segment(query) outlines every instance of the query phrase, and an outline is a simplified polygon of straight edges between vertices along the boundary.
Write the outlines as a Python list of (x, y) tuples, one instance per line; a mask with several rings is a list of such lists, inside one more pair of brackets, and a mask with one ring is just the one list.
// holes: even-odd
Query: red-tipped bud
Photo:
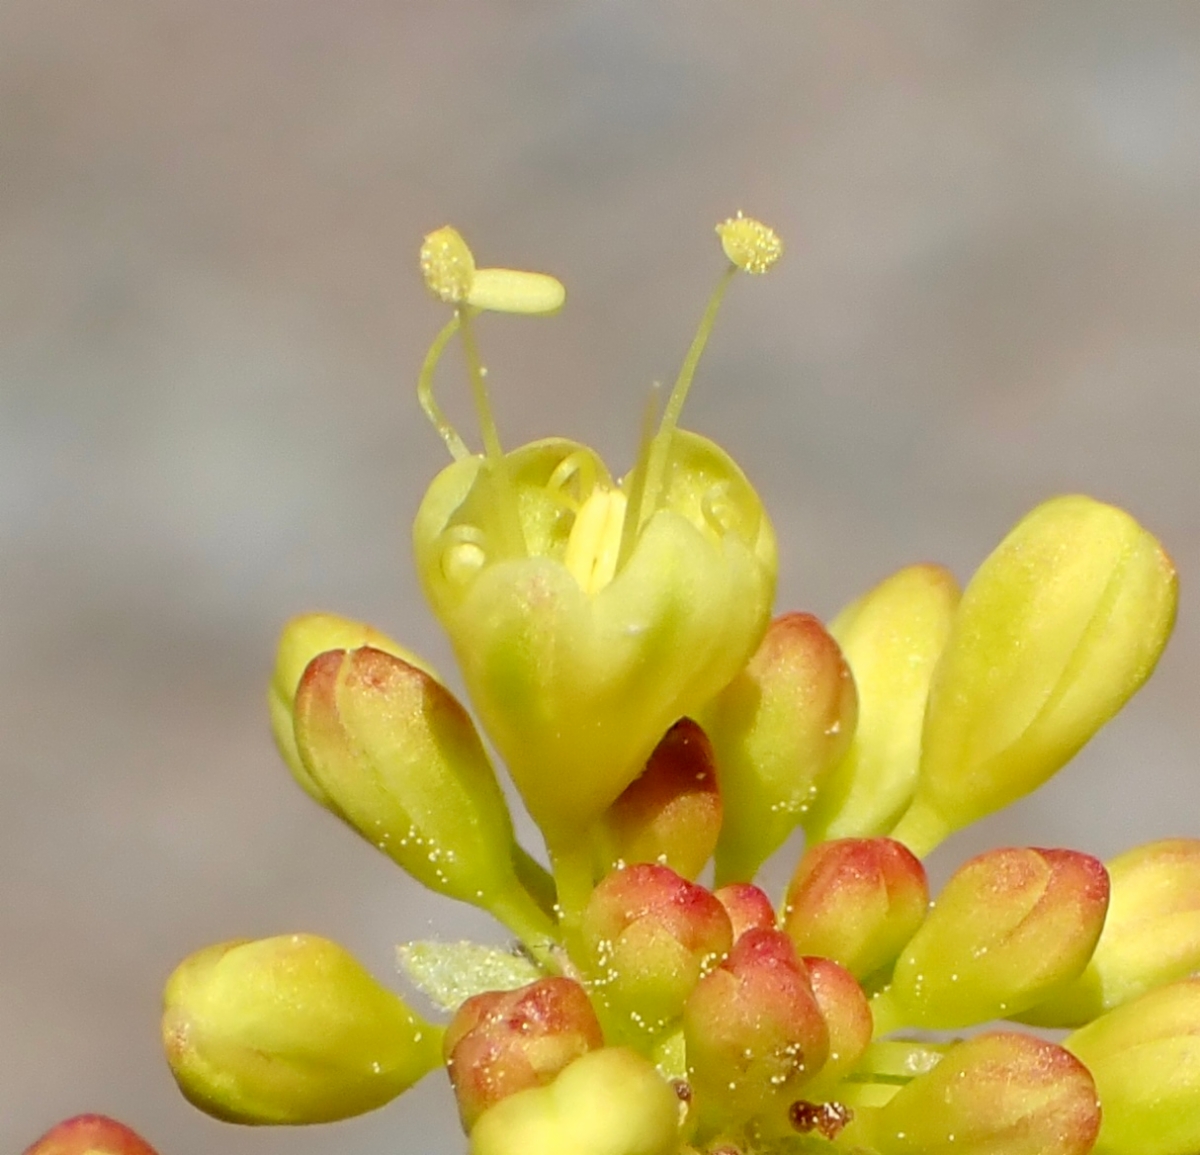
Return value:
[(602, 1031), (585, 991), (578, 983), (563, 977), (546, 977), (515, 991), (492, 991), (469, 998), (458, 1010), (444, 1037), (443, 1050), (465, 1131), (469, 1132), (482, 1112), (505, 1097), (530, 1087), (544, 1086), (574, 1059), (603, 1045)]
[(337, 805), (313, 779), (304, 765), (296, 746), (294, 731), (294, 702), (300, 679), (311, 660), (320, 654), (332, 650), (370, 646), (399, 657), (433, 677), (434, 673), (420, 658), (368, 624), (326, 613), (308, 613), (290, 619), (283, 628), (268, 693), (268, 703), (273, 734), (280, 753), (299, 785), (322, 806), (341, 816)]
[(1107, 872), (1098, 860), (1082, 853), (1062, 849), (1002, 848), (982, 854), (963, 865), (949, 880), (926, 919), (896, 963), (891, 986), (873, 1004), (879, 1034), (901, 1026), (941, 1029), (958, 1028), (1026, 1010), (1076, 978), (1083, 970), (1094, 949), (1104, 921), (1109, 891)]
[(23, 1155), (156, 1155), (154, 1149), (132, 1130), (114, 1119), (99, 1114), (84, 1114), (60, 1122), (27, 1149)]
[(778, 930), (747, 930), (722, 965), (702, 979), (686, 1002), (683, 1019), (689, 1075), (701, 1121), (727, 1125), (762, 1117), (770, 1128), (787, 1126), (787, 1108), (825, 1063), (829, 1053), (829, 1034), (806, 969), (788, 937)]
[(1200, 970), (1200, 840), (1180, 838), (1155, 842), (1126, 852), (1107, 864), (1111, 885), (1111, 897), (1105, 923), (1095, 950), (1083, 974), (1063, 992), (1023, 1016), (1024, 1021), (1047, 1026), (1079, 1026), (1149, 990)]
[(892, 963), (924, 919), (929, 900), (926, 874), (919, 860), (901, 843), (885, 838), (835, 840), (810, 846), (799, 862), (788, 889), (784, 909), (784, 929), (801, 953), (834, 959), (861, 980)]
[(749, 665), (705, 708), (700, 720), (714, 745), (725, 813), (716, 852), (717, 883), (752, 879), (760, 865), (778, 848), (810, 809), (824, 775), (843, 757), (855, 730), (857, 703), (853, 678), (837, 644), (813, 615), (794, 613), (775, 619)]
[(722, 812), (711, 743), (697, 723), (685, 718), (676, 723), (658, 744), (641, 776), (628, 786), (603, 817), (602, 830), (607, 869), (622, 863), (659, 862), (686, 878), (695, 879), (711, 856), (720, 830)]
[(752, 929), (775, 929), (777, 924), (776, 915), (769, 898), (761, 889), (750, 883), (732, 883), (718, 889), (713, 893), (729, 915), (733, 930), (733, 942), (737, 942), (746, 931)]
[(873, 1017), (867, 998), (854, 976), (846, 969), (830, 959), (810, 956), (803, 959), (808, 972), (814, 996), (829, 1032), (829, 1052), (827, 1060), (814, 1082), (805, 1089), (805, 1098), (812, 1100), (824, 1099), (843, 1077), (851, 1072), (871, 1042), (874, 1029)]
[(1063, 1044), (1087, 1066), (1095, 1079), (1103, 1112), (1103, 1124), (1095, 1150), (1098, 1155), (1190, 1155), (1200, 1149), (1200, 979), (1191, 978), (1154, 990), (1111, 1011), (1069, 1036)]
[(312, 660), (301, 679), (295, 701), (295, 742), (309, 775), (336, 804), (339, 812), (356, 830), (424, 885), (442, 894), (483, 907), (513, 927), (549, 932), (549, 925), (516, 879), (514, 860), (517, 853), (507, 806), (483, 747), (468, 714), (450, 692), (425, 671), (385, 651), (364, 647), (351, 651), (331, 650)]
[(609, 1013), (609, 1024), (618, 1036), (635, 1042), (657, 1034), (677, 1018), (697, 981), (726, 955), (732, 944), (732, 928), (724, 907), (709, 891), (656, 864), (638, 864), (611, 872), (593, 890), (581, 920), (581, 939), (586, 955), (581, 964), (598, 1003)]
[(912, 1080), (876, 1113), (863, 1112), (842, 1136), (848, 1141), (865, 1141), (882, 1155), (953, 1155), (957, 1152), (986, 1152), (990, 1155), (1084, 1155), (1092, 1150), (1100, 1125), (1100, 1109), (1093, 1080), (1082, 1063), (1056, 1044), (1013, 1032), (997, 1032), (978, 1036), (955, 1045), (934, 1069)]

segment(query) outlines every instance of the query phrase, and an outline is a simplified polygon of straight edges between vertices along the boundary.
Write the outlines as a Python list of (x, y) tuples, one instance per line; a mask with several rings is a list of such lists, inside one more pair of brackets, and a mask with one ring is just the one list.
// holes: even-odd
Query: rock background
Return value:
[(568, 309), (555, 321), (487, 320), (479, 328), (507, 441), (553, 432), (579, 436), (627, 463), (648, 384), (674, 374), (720, 263), (711, 226), (740, 206), (776, 225), (788, 244), (787, 260), (765, 281), (735, 285), (685, 417), (689, 426), (720, 438), (754, 477), (784, 543), (779, 605), (826, 614), (909, 560), (945, 560), (964, 578), (1021, 512), (1055, 491), (1084, 490), (1127, 506), (1166, 541), (1184, 573), (1179, 631), (1151, 688), (1046, 791), (944, 848), (935, 870), (995, 841), (1074, 845), (1105, 856), (1152, 836), (1197, 832), (1200, 492), (1200, 8), (1190, 3), (1004, 0), (723, 3), (712, 0), (348, 0), (3, 1), (0, 7), (0, 946), (0, 1151), (18, 1151), (55, 1118), (87, 1108), (124, 1116), (169, 1155), (460, 1152), (449, 1094), (438, 1076), (380, 1114), (321, 1130), (261, 1133), (213, 1124), (181, 1101), (158, 1054), (158, 987), (180, 957), (209, 941), (303, 928), (341, 939), (386, 977), (397, 940), (490, 931), (469, 913), (437, 905), (297, 791), (270, 748), (263, 695), (278, 625), (290, 613), (319, 606), (371, 619), (444, 666), (448, 654), (417, 596), (406, 531), (423, 485), (444, 459), (413, 398), (416, 367), (442, 318), (414, 271), (420, 234), (448, 220), (461, 227), (484, 262), (554, 270), (569, 285)]

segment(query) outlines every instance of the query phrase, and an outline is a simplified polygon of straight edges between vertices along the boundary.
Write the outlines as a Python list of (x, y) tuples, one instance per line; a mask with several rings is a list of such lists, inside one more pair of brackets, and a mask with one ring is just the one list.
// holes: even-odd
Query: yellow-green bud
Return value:
[[(712, 697), (748, 660), (766, 628), (776, 571), (775, 537), (757, 496), (735, 463), (719, 447), (695, 435), (676, 430), (670, 440), (671, 468), (652, 508), (641, 508), (642, 521), (593, 451), (572, 442), (545, 440), (506, 454), (501, 471), (476, 456), (457, 461), (435, 478), (418, 512), (414, 530), (415, 552), (426, 595), (454, 645), (473, 704), (553, 852), (579, 847), (580, 835), (639, 774), (668, 727)], [(503, 510), (516, 515), (522, 541), (515, 546)]]
[(467, 713), (448, 690), (422, 670), (378, 649), (363, 647), (353, 651), (335, 650), (320, 655), (308, 665), (295, 698), (296, 744), (308, 774), (358, 832), (429, 889), (492, 911), (507, 922), (515, 906), (527, 918), (541, 918), (518, 882), (515, 871), (516, 848), (507, 806), (483, 746)]
[(322, 806), (340, 815), (337, 807), (310, 776), (296, 748), (294, 733), (294, 700), (301, 677), (310, 661), (320, 653), (335, 649), (354, 649), (366, 645), (391, 653), (433, 676), (432, 670), (413, 654), (370, 625), (328, 613), (309, 613), (292, 618), (286, 623), (281, 635), (268, 692), (268, 704), (273, 735), (280, 753), (299, 785)]
[(946, 642), (960, 593), (952, 574), (938, 565), (915, 565), (898, 571), (841, 612), (830, 626), (853, 675), (858, 701), (858, 719), (847, 753), (822, 782), (813, 806), (801, 822), (811, 841), (850, 837), (873, 837), (889, 833), (912, 800), (920, 758), (922, 726), (932, 673)]
[(679, 1143), (679, 1105), (675, 1093), (650, 1062), (631, 1050), (610, 1047), (590, 1052), (567, 1066), (550, 1085), (519, 1091), (488, 1109), (475, 1124), (470, 1137), (470, 1155), (673, 1155)]
[(1094, 1155), (1191, 1155), (1200, 1149), (1200, 979), (1190, 978), (1155, 990), (1106, 1014), (1069, 1036), (1063, 1044), (1087, 1066), (1095, 1079), (1103, 1115)]
[(1063, 496), (1044, 503), (1024, 518), (980, 567), (964, 592), (948, 642), (934, 674), (925, 719), (918, 785), (913, 805), (892, 834), (923, 855), (945, 835), (1021, 797), (1046, 781), (1124, 704), (1152, 672), (1174, 622), (1177, 588), (1174, 567), (1156, 539), (1125, 512), (1083, 496)]
[(255, 941), (240, 941), (211, 946), (186, 959), (169, 979), (164, 995), (163, 1038), (170, 1067), (184, 1095), (200, 1109), (228, 1121), (256, 1124), (301, 1124), (331, 1121), (363, 1113), (385, 1104), (440, 1063), (442, 1030), (422, 1020), (397, 996), (383, 988), (340, 946), (315, 936), (298, 934)]

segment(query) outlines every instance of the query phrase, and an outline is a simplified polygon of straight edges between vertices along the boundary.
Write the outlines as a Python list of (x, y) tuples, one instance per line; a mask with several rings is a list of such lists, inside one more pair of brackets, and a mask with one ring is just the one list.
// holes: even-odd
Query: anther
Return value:
[(739, 211), (736, 216), (728, 219), (716, 227), (725, 254), (733, 264), (744, 271), (754, 274), (764, 274), (778, 259), (782, 253), (782, 243), (775, 231), (758, 220), (746, 217)]
[(475, 262), (470, 249), (460, 234), (452, 227), (447, 225), (427, 235), (420, 250), (420, 268), (426, 284), (432, 293), (445, 302), (458, 305), (466, 302), (476, 275)]

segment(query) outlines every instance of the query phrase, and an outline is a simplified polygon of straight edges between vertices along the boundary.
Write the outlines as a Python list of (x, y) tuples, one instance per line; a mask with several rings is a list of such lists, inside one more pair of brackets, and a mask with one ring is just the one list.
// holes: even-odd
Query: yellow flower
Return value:
[(677, 427), (678, 416), (722, 294), (738, 266), (731, 263), (716, 291), (657, 428), (647, 430), (637, 464), (618, 482), (595, 451), (577, 442), (552, 438), (502, 452), (471, 331), (471, 288), (447, 330), (462, 330), (486, 452), (471, 455), (432, 400), (431, 376), (442, 345), (436, 344), (421, 379), (421, 400), (456, 458), (428, 489), (413, 526), (416, 561), (426, 596), (453, 643), (473, 704), (547, 842), (556, 864), (579, 859), (588, 829), (639, 773), (667, 728), (714, 696), (743, 668), (764, 635), (773, 599), (777, 564), (774, 532), (760, 500), (738, 465), (715, 443)]

